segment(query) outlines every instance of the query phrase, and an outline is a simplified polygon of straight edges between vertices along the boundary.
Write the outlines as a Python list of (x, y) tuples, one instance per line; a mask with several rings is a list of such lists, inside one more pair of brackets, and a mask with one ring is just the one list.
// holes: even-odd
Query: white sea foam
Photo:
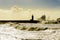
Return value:
[(36, 39), (49, 40), (60, 40), (60, 30), (46, 29), (48, 30), (38, 31), (25, 31), (16, 29), (12, 27), (8, 24), (4, 24), (0, 25), (0, 40), (15, 40), (28, 39)]

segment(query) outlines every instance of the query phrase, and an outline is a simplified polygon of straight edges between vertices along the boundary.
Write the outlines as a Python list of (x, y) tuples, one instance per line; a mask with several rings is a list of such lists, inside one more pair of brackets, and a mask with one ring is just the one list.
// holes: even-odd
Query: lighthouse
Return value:
[(31, 18), (32, 22), (34, 20), (34, 16), (32, 14), (32, 20)]

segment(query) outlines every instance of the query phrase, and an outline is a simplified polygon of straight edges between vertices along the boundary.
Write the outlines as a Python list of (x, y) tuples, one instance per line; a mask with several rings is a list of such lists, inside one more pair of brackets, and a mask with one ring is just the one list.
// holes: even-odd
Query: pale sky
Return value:
[[(9, 19), (7, 20), (12, 19), (13, 21), (13, 19), (17, 20), (21, 20), (25, 19), (28, 20), (26, 19), (31, 19), (31, 15), (33, 14), (36, 20), (37, 19), (41, 17), (41, 16), (45, 14), (47, 17), (47, 19), (53, 19), (60, 18), (60, 0), (0, 0), (0, 20), (5, 20)], [(16, 5), (16, 7), (12, 7), (15, 6)], [(5, 9), (4, 10), (4, 8), (5, 8)]]
[(0, 7), (4, 7), (7, 8), (8, 6), (8, 8), (13, 6), (14, 5), (26, 7), (33, 7), (31, 6), (36, 7), (42, 7), (46, 8), (44, 7), (53, 8), (60, 8), (60, 0), (0, 0)]

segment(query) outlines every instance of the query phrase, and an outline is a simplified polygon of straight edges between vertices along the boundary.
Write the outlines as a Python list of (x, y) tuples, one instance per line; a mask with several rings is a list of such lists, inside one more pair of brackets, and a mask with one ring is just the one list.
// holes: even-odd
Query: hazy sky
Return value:
[(60, 6), (60, 0), (0, 0), (0, 7), (7, 7), (5, 8), (10, 7), (14, 5), (20, 6), (31, 7), (29, 6), (38, 7), (42, 7), (55, 8), (59, 8)]
[[(41, 16), (45, 14), (47, 16), (47, 18), (49, 18), (49, 19), (56, 19), (56, 18), (60, 18), (60, 0), (0, 0), (0, 21), (1, 19), (19, 19), (20, 20), (20, 19), (31, 19), (31, 15), (33, 14), (35, 19), (40, 18)], [(37, 7), (38, 9), (32, 9), (32, 8), (28, 8), (28, 7)], [(14, 5), (16, 5), (16, 7), (14, 7)], [(23, 7), (27, 7), (27, 9)], [(7, 8), (7, 9), (4, 9), (4, 8)], [(10, 8), (8, 9), (8, 8)], [(40, 9), (40, 8), (42, 8)], [(16, 11), (18, 11), (16, 12)], [(13, 7), (12, 6), (13, 6)], [(56, 9), (55, 9), (56, 8)], [(18, 16), (17, 15), (18, 15)], [(49, 17), (50, 17), (50, 18)]]

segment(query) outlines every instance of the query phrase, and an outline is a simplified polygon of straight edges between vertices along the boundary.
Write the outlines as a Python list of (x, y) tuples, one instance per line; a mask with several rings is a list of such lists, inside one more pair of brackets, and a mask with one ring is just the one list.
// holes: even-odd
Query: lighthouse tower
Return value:
[(34, 16), (32, 15), (31, 21), (34, 21)]

